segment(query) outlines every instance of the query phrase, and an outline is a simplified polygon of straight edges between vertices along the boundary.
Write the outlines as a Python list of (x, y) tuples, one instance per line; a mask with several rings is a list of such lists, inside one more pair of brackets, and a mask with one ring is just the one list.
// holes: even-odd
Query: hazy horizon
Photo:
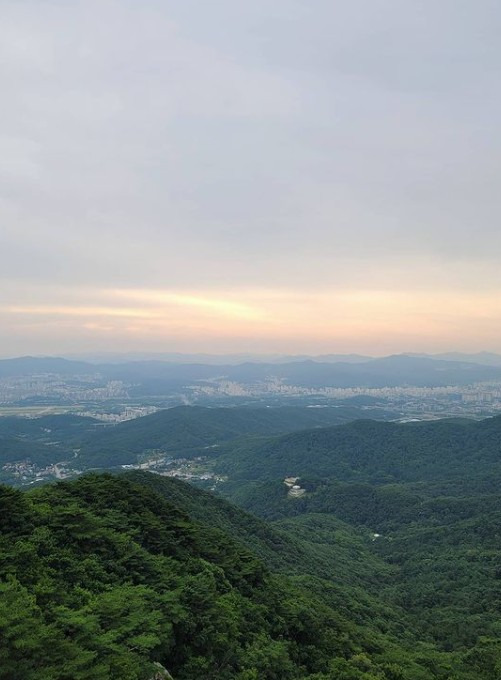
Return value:
[(224, 353), (152, 352), (139, 351), (123, 352), (110, 350), (106, 351), (83, 352), (52, 354), (36, 353), (23, 355), (15, 354), (0, 355), (0, 361), (23, 359), (63, 359), (71, 361), (80, 361), (98, 364), (103, 363), (124, 363), (138, 361), (154, 361), (178, 363), (223, 364), (238, 364), (247, 362), (260, 363), (284, 363), (295, 361), (311, 360), (329, 363), (339, 362), (350, 363), (363, 363), (368, 361), (393, 357), (410, 357), (467, 361), (489, 365), (489, 360), (493, 361), (493, 366), (501, 362), (501, 354), (483, 351), (472, 353), (465, 353), (453, 351), (438, 353), (404, 352), (386, 355), (347, 353), (304, 354), (270, 353)]
[(69, 4), (53, 0), (5, 0), (0, 6), (0, 79), (3, 97), (0, 131), (0, 325), (0, 356), (149, 352), (288, 354), (358, 353), (380, 356), (396, 353), (501, 351), (501, 271), (499, 267), (501, 196), (499, 191), (500, 127), (501, 6), (492, 0), (471, 3), (460, 1), (356, 0), (351, 3), (293, 0), (198, 3), (184, 1), (77, 0)]

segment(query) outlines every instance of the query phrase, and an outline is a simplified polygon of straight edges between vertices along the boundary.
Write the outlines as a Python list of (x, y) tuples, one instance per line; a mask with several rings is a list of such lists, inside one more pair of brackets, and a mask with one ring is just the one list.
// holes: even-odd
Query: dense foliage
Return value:
[[(290, 498), (282, 481), (239, 485), (233, 495), (256, 514), (277, 521), (263, 522), (192, 487), (184, 494), (185, 485), (177, 481), (139, 473), (132, 474), (164, 495), (176, 495), (178, 503), (192, 514), (202, 511), (232, 536), (241, 536), (272, 567), (318, 595), (352, 626), (352, 635), (368, 649), (383, 649), (385, 659), (395, 647), (408, 663), (440, 668), (442, 663), (460, 666), (466, 678), (469, 671), (466, 661), (478, 645), (483, 649), (489, 639), (492, 651), (501, 636), (499, 614), (501, 599), (501, 495), (442, 497), (426, 494), (427, 486), (349, 484), (326, 480), (304, 478), (299, 481), (309, 491), (301, 498)], [(426, 677), (442, 677), (438, 671), (435, 676), (428, 669)], [(479, 667), (473, 677), (483, 677)]]
[(219, 678), (303, 678), (327, 672), (331, 658), (346, 658), (358, 651), (333, 611), (289, 582), (273, 577), (257, 557), (219, 530), (197, 524), (175, 506), (135, 482), (103, 475), (86, 477), (24, 494), (2, 486), (0, 502), (1, 541), (0, 678), (7, 680), (133, 679), (151, 677), (155, 670), (151, 662), (158, 661), (178, 679)]
[[(499, 651), (501, 642), (501, 518), (500, 463), (501, 419), (495, 418), (478, 423), (450, 421), (405, 426), (364, 422), (316, 432), (301, 433), (262, 443), (233, 460), (236, 480), (225, 485), (222, 492), (246, 509), (272, 522), (273, 527), (286, 530), (288, 537), (310, 542), (315, 535), (320, 550), (325, 553), (335, 534), (336, 522), (343, 521), (354, 531), (363, 532), (370, 542), (370, 555), (380, 558), (393, 572), (391, 580), (380, 582), (378, 598), (406, 612), (397, 614), (398, 621), (418, 639), (432, 643), (441, 653), (463, 654), (463, 671), (473, 659), (477, 659), (476, 677), (497, 677), (501, 675)], [(281, 476), (287, 468), (295, 473), (305, 471), (298, 481), (306, 493), (298, 498), (291, 498)], [(371, 592), (364, 582), (364, 592)]]
[[(180, 481), (137, 471), (115, 476), (93, 474), (24, 492), (0, 486), (0, 680), (151, 680), (163, 665), (175, 680), (219, 679), (254, 680), (494, 680), (501, 676), (501, 502), (500, 483), (501, 419), (408, 424), (361, 422), (274, 437), (230, 440), (238, 431), (277, 426), (277, 421), (266, 424), (266, 413), (228, 420), (227, 410), (194, 409), (186, 417), (201, 416), (198, 428), (192, 428), (182, 410), (172, 414), (169, 427), (162, 426), (164, 414), (130, 427), (138, 447), (172, 435), (172, 448), (197, 439), (203, 443), (227, 436), (213, 457), (231, 479), (218, 489), (239, 506)], [(55, 432), (72, 447), (84, 427), (92, 440), (95, 422), (56, 420), (50, 428), (28, 421), (20, 445), (37, 443)], [(294, 499), (283, 482), (284, 475), (297, 475), (305, 494)], [(4, 437), (15, 437), (11, 423), (5, 422)], [(148, 437), (146, 423), (158, 424)]]
[[(84, 468), (90, 466), (108, 467), (123, 464), (136, 463), (140, 454), (146, 450), (158, 449), (176, 456), (212, 455), (217, 452), (212, 448), (228, 442), (249, 438), (253, 441), (256, 436), (277, 435), (308, 428), (342, 424), (359, 418), (365, 412), (356, 407), (345, 406), (337, 408), (312, 409), (305, 407), (288, 407), (264, 408), (245, 407), (215, 408), (179, 406), (103, 429), (83, 438), (78, 461)], [(387, 411), (379, 409), (371, 409), (366, 413), (375, 418), (383, 418), (389, 415)]]
[(378, 408), (362, 410), (355, 406), (315, 409), (300, 406), (268, 408), (249, 407), (215, 408), (180, 406), (162, 410), (147, 416), (114, 424), (107, 424), (91, 418), (69, 414), (44, 416), (36, 418), (14, 417), (0, 417), (0, 464), (27, 459), (42, 466), (72, 459), (80, 470), (97, 467), (107, 469), (118, 465), (136, 463), (143, 452), (155, 450), (178, 457), (215, 454), (215, 446), (228, 442), (261, 436), (279, 435), (304, 429), (346, 423), (364, 416), (379, 419), (395, 416), (390, 411)]
[(358, 421), (339, 426), (299, 432), (255, 442), (248, 441), (220, 452), (217, 469), (229, 475), (231, 479), (254, 480), (282, 479), (289, 475), (300, 476), (333, 477), (341, 481), (366, 482), (377, 485), (398, 482), (444, 483), (460, 486), (467, 482), (478, 491), (495, 490), (501, 477), (501, 416), (478, 422), (458, 419), (404, 424), (370, 421)]
[[(35, 463), (41, 467), (74, 457), (74, 449), (81, 445), (81, 441), (103, 426), (93, 418), (65, 414), (63, 415), (49, 415), (36, 418), (14, 417), (0, 417), (0, 467), (6, 463), (26, 460)], [(0, 480), (5, 481), (9, 476), (0, 471)]]

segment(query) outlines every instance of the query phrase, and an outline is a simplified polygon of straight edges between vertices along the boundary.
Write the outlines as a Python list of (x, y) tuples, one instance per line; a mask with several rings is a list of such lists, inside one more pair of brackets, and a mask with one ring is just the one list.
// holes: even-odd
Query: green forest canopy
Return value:
[[(410, 619), (394, 598), (377, 599), (379, 590), (387, 588), (396, 569), (375, 553), (363, 533), (332, 517), (328, 526), (309, 514), (308, 525), (274, 527), (208, 495), (182, 484), (143, 474), (121, 477), (90, 475), (24, 493), (1, 486), (0, 503), (1, 553), (0, 644), (0, 678), (7, 680), (151, 679), (155, 672), (154, 661), (164, 665), (176, 680), (201, 678), (347, 680), (446, 678), (460, 680), (495, 677), (500, 663), (499, 643), (494, 637), (460, 641), (448, 650), (435, 643), (432, 634), (414, 630)], [(282, 562), (273, 559), (273, 536), (281, 545)], [(234, 537), (243, 530), (247, 532), (245, 544)]]

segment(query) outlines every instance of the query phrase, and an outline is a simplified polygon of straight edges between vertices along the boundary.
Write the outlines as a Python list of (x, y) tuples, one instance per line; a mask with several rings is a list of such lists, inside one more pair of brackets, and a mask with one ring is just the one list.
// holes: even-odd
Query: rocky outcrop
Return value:
[(168, 670), (159, 663), (155, 661), (154, 665), (157, 669), (154, 675), (149, 680), (174, 680)]

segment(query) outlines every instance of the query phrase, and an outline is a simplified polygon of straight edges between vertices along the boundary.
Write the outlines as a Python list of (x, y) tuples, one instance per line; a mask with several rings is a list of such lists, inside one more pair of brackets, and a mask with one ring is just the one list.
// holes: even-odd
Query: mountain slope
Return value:
[(475, 483), (486, 491), (495, 488), (501, 477), (501, 416), (480, 421), (454, 420), (402, 424), (371, 421), (357, 421), (336, 427), (305, 431), (255, 442), (244, 442), (237, 446), (228, 445), (220, 450), (216, 469), (235, 480), (253, 480), (282, 479), (287, 476), (302, 476), (332, 477), (345, 481), (356, 481), (380, 484), (402, 481), (419, 482)]
[[(38, 418), (4, 417), (0, 418), (0, 469), (4, 464), (25, 461), (35, 464), (40, 467), (48, 466), (74, 457), (73, 449), (79, 446), (82, 438), (102, 426), (98, 421), (92, 418), (69, 415), (51, 415)], [(9, 475), (8, 471), (0, 472), (2, 478)]]
[(68, 414), (59, 414), (55, 415), (47, 415), (34, 418), (19, 417), (13, 416), (0, 418), (0, 435), (6, 435), (18, 437), (26, 437), (38, 441), (45, 441), (64, 440), (64, 445), (68, 446), (73, 440), (79, 442), (84, 434), (90, 433), (102, 424), (94, 418)]
[(106, 380), (119, 380), (129, 384), (129, 395), (164, 395), (178, 391), (186, 391), (186, 386), (196, 386), (205, 381), (213, 382), (222, 379), (249, 385), (277, 379), (287, 384), (316, 389), (328, 387), (358, 387), (373, 388), (410, 385), (424, 387), (471, 384), (482, 381), (501, 380), (501, 365), (488, 365), (485, 357), (479, 356), (479, 364), (473, 361), (446, 360), (435, 357), (400, 355), (391, 356), (355, 363), (348, 361), (321, 361), (308, 359), (277, 363), (255, 362), (221, 365), (198, 363), (179, 363), (154, 360), (119, 363), (107, 363), (93, 364), (56, 358), (40, 358), (26, 357), (0, 361), (0, 377), (22, 376), (51, 373), (61, 375), (99, 375)]
[(153, 677), (155, 660), (168, 668), (176, 680), (207, 678), (304, 678), (328, 668), (329, 659), (352, 654), (353, 647), (347, 640), (340, 617), (290, 584), (276, 580), (253, 554), (220, 531), (198, 525), (177, 508), (149, 490), (130, 481), (106, 476), (88, 476), (71, 483), (63, 483), (25, 494), (0, 486), (0, 540), (2, 549), (0, 615), (0, 679), (5, 680), (89, 680), (139, 680)]
[[(271, 527), (222, 501), (181, 483), (141, 473), (123, 476), (93, 475), (24, 493), (0, 486), (0, 680), (150, 680), (159, 669), (155, 662), (168, 669), (174, 679), (271, 680), (490, 680), (498, 659), (492, 646), (470, 639), (453, 653), (435, 648), (427, 628), (418, 630), (396, 602), (391, 587), (398, 573), (374, 554), (371, 540), (332, 517), (309, 515)], [(273, 553), (272, 538), (278, 535), (285, 553), (284, 563), (273, 574), (246, 544), (261, 545), (265, 559)], [(419, 597), (411, 606), (421, 608)], [(290, 546), (298, 546), (296, 556)]]
[(40, 465), (50, 465), (60, 459), (60, 452), (56, 452), (54, 448), (40, 443), (10, 436), (0, 436), (0, 465), (24, 460), (35, 461)]
[[(356, 624), (356, 637), (368, 641), (368, 627), (374, 637), (384, 633), (387, 648), (401, 637), (402, 627), (416, 631), (421, 639), (431, 639), (443, 649), (472, 648), (482, 636), (496, 637), (499, 631), (497, 609), (501, 596), (500, 583), (496, 575), (501, 556), (499, 545), (501, 521), (501, 495), (429, 498), (403, 486), (381, 487), (332, 483), (315, 488), (305, 483), (310, 491), (301, 499), (283, 499), (280, 522), (266, 523), (207, 493), (178, 481), (134, 471), (127, 476), (153, 489), (205, 525), (217, 526), (260, 555), (271, 568), (287, 575), (295, 583), (320, 597), (347, 620)], [(266, 511), (266, 504), (275, 491), (267, 485), (254, 511)]]
[(48, 373), (64, 375), (85, 374), (91, 374), (96, 372), (96, 367), (84, 362), (71, 360), (55, 357), (33, 357), (27, 356), (18, 358), (6, 359), (0, 359), (0, 377), (29, 376)]
[(378, 409), (364, 410), (352, 407), (326, 408), (318, 409), (303, 407), (249, 408), (214, 408), (179, 406), (102, 429), (82, 442), (79, 463), (87, 465), (107, 466), (137, 462), (137, 455), (146, 450), (158, 449), (174, 454), (178, 457), (212, 453), (206, 449), (246, 436), (275, 435), (303, 429), (347, 422), (366, 414), (379, 418), (391, 416), (390, 412)]

